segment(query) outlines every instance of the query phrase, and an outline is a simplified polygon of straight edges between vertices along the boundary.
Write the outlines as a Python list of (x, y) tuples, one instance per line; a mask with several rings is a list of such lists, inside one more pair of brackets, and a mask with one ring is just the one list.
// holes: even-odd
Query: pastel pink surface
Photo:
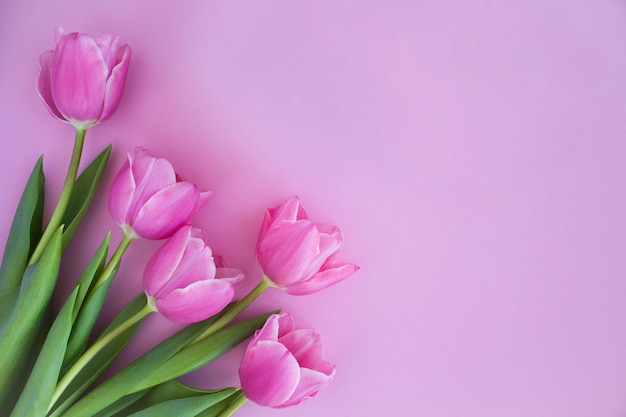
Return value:
[[(427, 1), (254, 1), (232, 2), (137, 0), (0, 2), (0, 105), (3, 208), (0, 214), (0, 240), (4, 240), (24, 182), (38, 155), (44, 153), (48, 195), (57, 197), (72, 147), (72, 128), (52, 118), (35, 92), (39, 54), (54, 47), (54, 28), (90, 33), (111, 32), (133, 48), (125, 93), (114, 116), (87, 132), (86, 161), (112, 141), (115, 149), (102, 186), (107, 189), (130, 149), (141, 145), (170, 160), (183, 178), (215, 192), (193, 223), (206, 229), (211, 247), (231, 265), (247, 273), (238, 295), (252, 288), (261, 276), (253, 252), (264, 210), (298, 194), (313, 221), (339, 225), (346, 240), (340, 257), (362, 267), (353, 277), (319, 293), (299, 298), (268, 289), (248, 314), (283, 307), (304, 327), (315, 328), (323, 336), (327, 358), (337, 365), (335, 380), (314, 399), (284, 411), (245, 404), (237, 416), (369, 416), (490, 417), (618, 416), (626, 413), (624, 382), (626, 374), (626, 192), (626, 3), (616, 0), (495, 2)], [(103, 191), (65, 260), (60, 302), (108, 229), (117, 243), (122, 235), (108, 215)], [(107, 302), (105, 319), (111, 319), (141, 288), (142, 267), (159, 243), (140, 241), (131, 247)], [(242, 347), (185, 380), (201, 386), (236, 385)], [(154, 315), (115, 366), (119, 368), (178, 327)]]

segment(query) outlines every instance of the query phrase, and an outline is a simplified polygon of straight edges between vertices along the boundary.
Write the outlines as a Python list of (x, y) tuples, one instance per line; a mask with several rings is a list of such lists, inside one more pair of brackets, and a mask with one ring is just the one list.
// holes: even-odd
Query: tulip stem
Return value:
[(196, 343), (210, 336), (223, 328), (257, 298), (263, 291), (269, 287), (268, 283), (263, 279), (259, 284), (248, 293), (245, 297), (234, 304), (216, 321), (195, 339), (190, 343), (192, 344)]
[(60, 194), (59, 199), (47, 226), (42, 236), (29, 261), (28, 265), (32, 265), (38, 262), (51, 238), (60, 225), (64, 214), (67, 207), (73, 190), (77, 175), (82, 153), (86, 131), (86, 129), (76, 129), (76, 134), (73, 151), (64, 184)]
[(54, 405), (73, 380), (80, 372), (106, 345), (112, 341), (122, 333), (138, 322), (144, 319), (149, 314), (155, 311), (154, 304), (148, 301), (146, 305), (138, 312), (98, 339), (74, 364), (61, 379), (57, 385), (47, 411), (50, 411)]
[(241, 406), (247, 402), (247, 398), (240, 390), (236, 398), (230, 403), (228, 407), (221, 412), (217, 417), (229, 417), (233, 415)]

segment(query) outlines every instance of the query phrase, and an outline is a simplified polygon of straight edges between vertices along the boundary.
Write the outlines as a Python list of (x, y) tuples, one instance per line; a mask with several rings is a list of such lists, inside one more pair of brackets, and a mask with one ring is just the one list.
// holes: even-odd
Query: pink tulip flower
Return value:
[(191, 323), (200, 321), (210, 317), (222, 310), (233, 298), (235, 284), (243, 280), (243, 273), (236, 268), (216, 267), (211, 249), (207, 246), (204, 233), (201, 229), (190, 226), (183, 226), (150, 258), (144, 272), (144, 290), (156, 309), (165, 317), (172, 321), (180, 323)]
[(128, 159), (113, 181), (110, 189), (108, 205), (111, 216), (123, 229), (129, 237), (157, 240), (169, 237), (181, 227), (189, 222), (192, 218), (205, 203), (211, 192), (201, 192), (196, 185), (179, 179), (169, 161), (165, 159), (156, 157), (143, 148), (137, 148), (128, 152)]
[(323, 358), (323, 344), (319, 335), (316, 331), (308, 329), (295, 329), (293, 318), (288, 314), (282, 313), (270, 316), (263, 327), (255, 335), (248, 346), (241, 363), (239, 373), (243, 391), (247, 398), (262, 406), (281, 408), (300, 404), (305, 400), (316, 396), (319, 390), (328, 384), (334, 377), (335, 365)]
[(343, 280), (360, 268), (352, 263), (335, 261), (333, 258), (343, 245), (343, 237), (338, 227), (333, 225), (317, 225), (311, 222), (297, 197), (292, 197), (280, 206), (267, 210), (261, 228), (256, 248), (257, 259), (263, 271), (265, 278), (270, 284), (283, 289), (290, 294), (303, 295), (318, 291)]
[(37, 85), (38, 91), (51, 114), (61, 120), (72, 124), (78, 129), (86, 129), (110, 117), (116, 109), (121, 99), (131, 56), (131, 49), (126, 45), (121, 45), (118, 37), (105, 32), (94, 37), (79, 33), (66, 33), (59, 26), (56, 33), (56, 49), (44, 52), (40, 58), (40, 72)]

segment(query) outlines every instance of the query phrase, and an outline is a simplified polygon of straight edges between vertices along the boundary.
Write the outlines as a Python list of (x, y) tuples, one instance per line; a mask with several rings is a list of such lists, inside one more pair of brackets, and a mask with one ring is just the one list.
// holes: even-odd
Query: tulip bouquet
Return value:
[[(241, 299), (234, 301), (235, 286), (245, 278), (241, 270), (226, 266), (207, 244), (205, 233), (190, 222), (212, 194), (189, 181), (182, 180), (168, 161), (139, 146), (128, 152), (128, 159), (115, 176), (108, 194), (108, 206), (112, 219), (125, 233), (117, 248), (110, 252), (110, 235), (106, 234), (60, 309), (51, 305), (63, 254), (78, 229), (98, 188), (112, 148), (109, 144), (79, 175), (79, 168), (86, 131), (111, 116), (121, 100), (132, 50), (110, 34), (94, 36), (57, 30), (56, 48), (41, 55), (37, 90), (52, 116), (75, 126), (75, 142), (64, 184), (51, 216), (44, 222), (44, 176), (40, 157), (25, 186), (8, 236), (0, 273), (0, 416), (25, 417), (183, 416), (224, 417), (232, 415), (248, 399), (264, 407), (290, 407), (314, 396), (334, 378), (335, 366), (324, 357), (322, 340), (316, 331), (297, 328), (291, 315), (277, 310), (244, 320), (237, 316), (265, 290), (271, 286), (297, 296), (316, 292), (347, 278), (359, 268), (355, 264), (335, 260), (344, 240), (338, 227), (313, 223), (296, 196), (265, 212), (256, 247), (256, 258), (264, 276), (255, 288)], [(130, 244), (141, 239), (165, 241), (146, 263), (143, 278), (144, 291), (131, 301), (100, 335), (94, 330), (112, 282)], [(98, 379), (128, 343), (147, 315), (154, 313), (185, 326), (108, 379)], [(251, 337), (238, 371), (242, 386), (211, 390), (198, 389), (179, 382), (177, 378), (207, 364)]]

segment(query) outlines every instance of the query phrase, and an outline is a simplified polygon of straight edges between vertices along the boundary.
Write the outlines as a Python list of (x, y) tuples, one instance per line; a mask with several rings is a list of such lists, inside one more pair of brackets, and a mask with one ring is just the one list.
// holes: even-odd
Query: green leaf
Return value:
[(111, 417), (113, 416), (124, 415), (125, 410), (130, 409), (131, 406), (134, 410), (134, 405), (150, 391), (150, 388), (139, 392), (127, 395), (121, 398), (101, 411), (95, 414), (93, 417)]
[(95, 278), (100, 276), (106, 262), (110, 236), (108, 232), (103, 241), (82, 274), (77, 284), (80, 289), (77, 296), (74, 323), (66, 351), (62, 369), (64, 373), (85, 349), (92, 331), (103, 305), (112, 280), (108, 280), (108, 285), (102, 285), (92, 297), (86, 298)]
[(55, 388), (58, 381), (62, 363), (67, 343), (72, 327), (74, 310), (78, 289), (76, 287), (65, 303), (54, 322), (47, 337), (24, 389), (11, 415), (13, 417), (29, 416), (36, 417), (45, 417)]
[(167, 417), (171, 416), (186, 417), (194, 417), (199, 413), (207, 409), (212, 407), (221, 401), (227, 399), (239, 391), (235, 388), (228, 388), (210, 391), (197, 389), (186, 385), (176, 381), (169, 381), (155, 387), (151, 390), (129, 409), (117, 414), (115, 417)]
[(19, 295), (19, 287), (17, 287), (0, 293), (0, 332), (3, 327), (10, 317), (13, 310), (17, 302), (17, 299)]
[(179, 417), (194, 417), (199, 413), (213, 406), (229, 396), (230, 392), (216, 392), (218, 393), (204, 395), (195, 397), (183, 398), (166, 401), (152, 406), (141, 411), (132, 414), (128, 417), (169, 417), (175, 415)]
[[(76, 376), (56, 403), (53, 408), (53, 412), (49, 414), (50, 417), (60, 415), (68, 407), (83, 393), (88, 389), (95, 380), (99, 376), (106, 370), (109, 365), (119, 354), (141, 324), (143, 320), (140, 320), (119, 335), (110, 342), (87, 363)], [(146, 304), (146, 296), (142, 294), (137, 297), (124, 309), (104, 332), (101, 337), (107, 334), (116, 327), (144, 308)]]
[(63, 250), (65, 250), (71, 241), (78, 229), (94, 197), (109, 159), (111, 151), (111, 145), (109, 145), (86, 167), (76, 180), (69, 202), (62, 219), (61, 224), (65, 224), (65, 228), (63, 236)]
[(238, 390), (234, 394), (216, 404), (200, 413), (195, 417), (222, 417), (222, 413), (228, 408), (230, 407), (233, 402), (238, 400), (243, 394)]
[(61, 227), (55, 233), (45, 250), (39, 262), (30, 266), (26, 269), (16, 304), (11, 314), (0, 331), (0, 351), (3, 357), (0, 363), (0, 404), (8, 404), (7, 396), (11, 388), (16, 388), (15, 384), (19, 377), (22, 365), (27, 362), (29, 350), (37, 338), (41, 324), (45, 319), (45, 314), (57, 279), (61, 254)]
[(44, 191), (43, 156), (41, 156), (36, 163), (23, 192), (17, 208), (6, 244), (0, 271), (0, 293), (15, 288), (19, 288), (29, 257), (40, 239), (42, 231), (42, 218), (44, 199)]
[[(215, 322), (222, 314), (218, 314), (204, 321), (189, 325), (165, 340), (129, 365), (121, 371), (104, 382), (83, 397), (64, 413), (63, 417), (93, 416), (99, 412), (127, 395), (144, 390), (144, 388), (137, 388), (147, 376), (173, 356)], [(61, 414), (53, 414), (49, 417), (55, 417)], [(67, 407), (67, 403), (62, 407)]]
[(272, 313), (267, 313), (241, 322), (223, 329), (200, 341), (185, 347), (169, 359), (161, 366), (156, 369), (138, 385), (135, 389), (143, 389), (173, 379), (197, 369), (203, 366), (229, 351), (249, 337), (258, 329), (262, 327), (266, 320)]

